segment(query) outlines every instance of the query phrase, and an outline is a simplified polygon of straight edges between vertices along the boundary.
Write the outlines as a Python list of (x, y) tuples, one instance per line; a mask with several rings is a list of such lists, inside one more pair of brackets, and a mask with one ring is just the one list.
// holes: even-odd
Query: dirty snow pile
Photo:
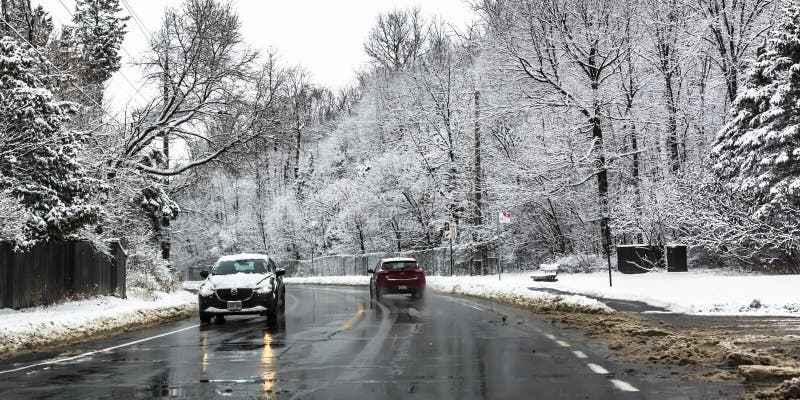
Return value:
[(197, 301), (196, 296), (182, 290), (170, 293), (161, 292), (139, 293), (130, 289), (128, 299), (106, 296), (43, 307), (37, 307), (18, 310), (0, 309), (0, 358), (22, 352), (59, 344), (64, 344), (127, 330), (168, 320), (183, 318), (196, 313)]
[[(443, 293), (473, 296), (529, 307), (542, 311), (574, 311), (598, 313), (612, 312), (612, 310), (599, 301), (578, 295), (557, 295), (539, 291), (532, 291), (528, 289), (528, 282), (507, 280), (499, 281), (496, 276), (458, 276), (454, 277), (428, 276), (426, 280), (428, 289)], [(285, 278), (287, 283), (334, 285), (357, 286), (365, 286), (369, 284), (369, 276), (328, 276), (326, 277), (315, 277)]]
[(527, 274), (503, 275), (503, 280), (526, 282), (531, 289), (549, 288), (572, 293), (613, 299), (639, 301), (675, 312), (706, 315), (751, 315), (800, 316), (800, 275), (780, 275), (742, 274), (730, 275), (712, 270), (698, 270), (687, 273), (653, 272), (642, 274), (613, 274), (613, 287), (609, 287), (607, 271), (582, 274), (559, 274), (557, 282), (533, 282)]

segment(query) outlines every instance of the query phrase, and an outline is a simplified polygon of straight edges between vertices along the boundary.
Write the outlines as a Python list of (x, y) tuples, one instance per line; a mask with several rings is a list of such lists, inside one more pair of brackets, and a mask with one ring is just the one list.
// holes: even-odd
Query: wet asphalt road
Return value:
[[(52, 353), (41, 353), (0, 361), (0, 399), (75, 399), (98, 398), (127, 399), (165, 397), (188, 398), (375, 399), (713, 399), (735, 397), (735, 386), (692, 383), (668, 376), (643, 380), (623, 372), (630, 366), (614, 364), (602, 349), (586, 344), (577, 332), (561, 329), (527, 311), (482, 300), (431, 294), (419, 301), (403, 296), (387, 296), (379, 303), (371, 302), (366, 288), (288, 286), (286, 317), (269, 325), (263, 317), (229, 317), (224, 324), (199, 325), (195, 318), (68, 348)], [(40, 365), (56, 358), (71, 358), (64, 361)]]

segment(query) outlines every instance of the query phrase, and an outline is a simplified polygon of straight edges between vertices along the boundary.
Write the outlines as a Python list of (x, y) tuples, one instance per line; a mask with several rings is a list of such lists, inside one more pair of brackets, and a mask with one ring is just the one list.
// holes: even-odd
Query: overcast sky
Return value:
[[(427, 17), (438, 16), (460, 27), (473, 20), (473, 14), (465, 0), (234, 0), (241, 19), (244, 36), (251, 46), (264, 51), (270, 48), (276, 49), (282, 61), (288, 65), (301, 65), (310, 72), (315, 82), (336, 89), (349, 83), (354, 79), (356, 71), (367, 62), (362, 45), (378, 14), (397, 8), (418, 6)], [(145, 29), (140, 29), (132, 18), (128, 23), (128, 33), (123, 44), (124, 50), (135, 57), (146, 48), (145, 31), (157, 31), (165, 7), (179, 7), (182, 0), (121, 0), (124, 13), (131, 14), (126, 2), (143, 23)], [(136, 90), (118, 73), (110, 82), (109, 91), (111, 107), (118, 111), (133, 97)], [(56, 25), (70, 22), (75, 0), (33, 0), (34, 4), (42, 4), (52, 15)], [(121, 71), (137, 88), (140, 83), (140, 75), (135, 66), (128, 65), (131, 58), (123, 51), (123, 61), (125, 65)], [(133, 98), (133, 103), (140, 102), (141, 98)]]

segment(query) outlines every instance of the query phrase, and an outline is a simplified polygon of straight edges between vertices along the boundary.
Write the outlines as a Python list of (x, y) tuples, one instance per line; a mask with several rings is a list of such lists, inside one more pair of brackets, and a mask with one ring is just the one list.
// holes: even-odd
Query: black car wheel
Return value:
[(212, 315), (208, 313), (201, 311), (199, 313), (200, 322), (202, 323), (206, 323), (206, 324), (211, 322)]
[(275, 296), (273, 299), (272, 303), (266, 312), (267, 320), (270, 321), (274, 321), (277, 319), (279, 308), (280, 300), (279, 302), (279, 297)]

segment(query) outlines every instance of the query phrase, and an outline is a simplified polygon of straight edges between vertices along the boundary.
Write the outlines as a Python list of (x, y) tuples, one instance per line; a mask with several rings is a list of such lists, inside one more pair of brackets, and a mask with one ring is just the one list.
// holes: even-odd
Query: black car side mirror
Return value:
[(275, 275), (277, 276), (281, 276), (285, 275), (286, 271), (285, 269), (281, 268), (277, 268), (275, 271)]
[(367, 271), (369, 274), (373, 274), (374, 273), (374, 269), (369, 269)]
[(206, 278), (209, 276), (209, 272), (207, 271), (201, 271), (200, 274), (201, 277), (205, 279)]

